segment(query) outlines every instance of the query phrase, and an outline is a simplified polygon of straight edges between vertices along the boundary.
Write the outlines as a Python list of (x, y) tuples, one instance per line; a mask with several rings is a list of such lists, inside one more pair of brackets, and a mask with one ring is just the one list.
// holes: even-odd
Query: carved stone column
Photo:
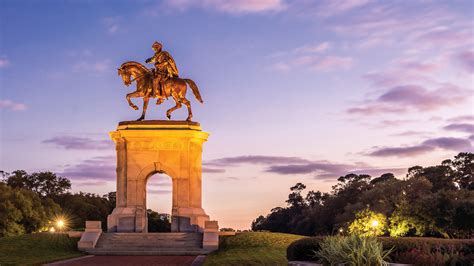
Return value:
[(149, 177), (156, 173), (164, 173), (172, 178), (172, 231), (197, 231), (202, 232), (206, 221), (209, 221), (209, 217), (202, 208), (202, 144), (206, 141), (209, 134), (202, 131), (199, 123), (182, 121), (146, 121), (134, 122), (120, 122), (117, 130), (109, 134), (116, 144), (117, 156), (117, 206), (108, 218), (108, 232), (147, 232), (146, 211), (146, 185)]

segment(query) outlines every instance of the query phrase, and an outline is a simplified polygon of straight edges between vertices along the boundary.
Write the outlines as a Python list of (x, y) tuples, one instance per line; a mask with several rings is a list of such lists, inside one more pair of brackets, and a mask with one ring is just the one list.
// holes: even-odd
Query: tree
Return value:
[(309, 191), (306, 196), (305, 199), (306, 202), (309, 207), (313, 208), (316, 206), (321, 206), (328, 195), (319, 191), (315, 192), (316, 191)]
[(355, 234), (363, 236), (379, 236), (384, 234), (386, 229), (386, 216), (380, 213), (376, 213), (368, 209), (364, 209), (366, 210), (361, 211), (356, 214), (356, 218), (349, 226), (349, 232)]
[(361, 217), (355, 217), (368, 210), (391, 218), (388, 232), (393, 236), (424, 236), (447, 237), (471, 237), (474, 230), (474, 196), (472, 174), (474, 153), (460, 153), (451, 160), (444, 160), (440, 165), (424, 167), (416, 166), (410, 168), (404, 180), (399, 179), (389, 172), (373, 179), (369, 175), (352, 173), (339, 177), (329, 193), (323, 193), (319, 191), (310, 191), (303, 197), (302, 192), (306, 187), (303, 183), (298, 183), (291, 188), (286, 207), (277, 207), (272, 209), (270, 214), (265, 216), (261, 215), (252, 223), (252, 230), (263, 230), (292, 233), (304, 235), (322, 235), (333, 234), (342, 227), (346, 227)]
[(170, 215), (168, 214), (161, 214), (150, 209), (147, 210), (148, 228), (148, 232), (170, 232), (171, 230), (171, 226)]
[(289, 189), (293, 192), (291, 192), (288, 197), (287, 203), (290, 207), (291, 208), (300, 208), (304, 206), (305, 206), (305, 202), (301, 193), (306, 187), (305, 185), (301, 183), (297, 183), (297, 184)]
[(34, 192), (43, 197), (55, 198), (60, 195), (66, 193), (71, 187), (71, 183), (67, 178), (60, 177), (55, 174), (51, 172), (37, 172), (30, 174), (23, 170), (18, 170), (10, 174), (4, 174), (4, 179), (6, 184), (13, 188), (20, 188), (29, 190)]
[(396, 209), (391, 215), (389, 219), (390, 223), (388, 229), (389, 235), (392, 237), (398, 237), (405, 236), (411, 233), (417, 236), (423, 236), (426, 232), (429, 226), (424, 220), (419, 219), (419, 217), (414, 214), (410, 205), (406, 197), (402, 197), (397, 205)]
[(384, 174), (383, 174), (379, 177), (375, 178), (370, 181), (370, 184), (374, 185), (380, 182), (385, 182), (389, 181), (396, 180), (396, 179), (393, 173), (386, 173)]
[(58, 196), (57, 201), (61, 206), (64, 212), (70, 219), (71, 228), (82, 228), (85, 224), (85, 220), (98, 220), (102, 222), (103, 229), (106, 230), (107, 221), (107, 217), (112, 211), (115, 206), (114, 194), (110, 193), (103, 196), (95, 195), (97, 194), (79, 192), (79, 193), (72, 194), (68, 193)]
[(262, 215), (261, 215), (258, 217), (253, 221), (252, 220), (251, 229), (254, 231), (264, 230), (261, 228), (264, 228), (265, 224), (265, 217)]
[(0, 237), (16, 235), (27, 233), (37, 232), (44, 228), (55, 214), (60, 213), (61, 210), (59, 206), (49, 199), (42, 199), (34, 192), (19, 188), (13, 188), (3, 183), (0, 183)]
[(474, 169), (474, 153), (467, 153), (463, 152), (456, 155), (453, 161), (451, 161), (451, 165), (454, 169), (454, 179), (461, 189), (474, 190), (474, 179), (473, 175)]

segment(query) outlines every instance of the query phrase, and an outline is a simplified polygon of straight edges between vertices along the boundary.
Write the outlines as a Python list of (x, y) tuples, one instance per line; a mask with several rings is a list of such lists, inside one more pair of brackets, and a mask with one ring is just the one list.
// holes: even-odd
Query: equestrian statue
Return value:
[(188, 113), (187, 121), (191, 121), (192, 117), (191, 103), (186, 97), (187, 85), (190, 87), (196, 99), (201, 103), (203, 103), (200, 93), (196, 84), (190, 79), (185, 79), (179, 78), (179, 73), (174, 60), (168, 52), (162, 50), (162, 44), (155, 42), (152, 46), (155, 53), (151, 58), (146, 59), (145, 63), (153, 63), (155, 68), (151, 70), (137, 62), (131, 61), (123, 63), (118, 70), (118, 74), (122, 79), (124, 83), (127, 87), (131, 85), (133, 81), (136, 81), (136, 91), (127, 94), (126, 98), (130, 106), (136, 110), (140, 109), (131, 101), (131, 98), (143, 97), (143, 108), (141, 117), (136, 120), (139, 121), (144, 120), (148, 104), (150, 98), (157, 98), (156, 104), (159, 105), (171, 96), (175, 102), (175, 106), (166, 111), (167, 119), (171, 119), (171, 113), (175, 110), (181, 108), (183, 103), (187, 107)]

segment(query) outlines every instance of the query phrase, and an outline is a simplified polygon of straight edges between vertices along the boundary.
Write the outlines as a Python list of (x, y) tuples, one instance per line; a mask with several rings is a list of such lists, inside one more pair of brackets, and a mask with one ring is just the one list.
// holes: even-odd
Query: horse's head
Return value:
[(125, 86), (130, 86), (132, 81), (131, 78), (131, 73), (126, 66), (120, 66), (122, 67), (118, 68), (118, 75), (121, 76), (121, 77), (123, 81)]

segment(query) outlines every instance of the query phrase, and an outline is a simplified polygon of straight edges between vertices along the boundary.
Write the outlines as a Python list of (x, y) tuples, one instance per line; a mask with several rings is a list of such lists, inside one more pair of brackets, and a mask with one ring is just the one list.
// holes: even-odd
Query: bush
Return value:
[[(449, 239), (414, 237), (395, 238), (385, 237), (381, 237), (377, 239), (382, 243), (384, 250), (388, 250), (394, 248), (392, 252), (389, 256), (390, 261), (401, 263), (412, 263), (416, 265), (473, 265), (468, 262), (474, 260), (474, 239)], [(324, 237), (313, 237), (311, 238), (304, 238), (296, 241), (290, 244), (287, 250), (287, 259), (290, 261), (317, 261), (312, 251), (316, 251), (320, 250), (320, 243)]]
[(288, 261), (315, 261), (318, 259), (314, 255), (314, 251), (318, 251), (320, 248), (320, 243), (325, 237), (312, 237), (310, 238), (304, 238), (296, 241), (290, 244), (287, 249), (287, 257)]
[(354, 234), (349, 236), (330, 236), (325, 238), (320, 244), (320, 250), (313, 253), (319, 258), (319, 262), (332, 265), (355, 265), (359, 266), (382, 265), (387, 265), (386, 260), (392, 249), (386, 250), (383, 249), (383, 245), (374, 237), (366, 237)]
[(384, 237), (379, 238), (385, 249), (394, 249), (390, 256), (391, 261), (401, 263), (415, 263), (415, 265), (471, 265), (469, 261), (474, 261), (474, 239), (451, 239), (429, 238), (419, 238), (415, 237), (403, 238), (389, 238)]

